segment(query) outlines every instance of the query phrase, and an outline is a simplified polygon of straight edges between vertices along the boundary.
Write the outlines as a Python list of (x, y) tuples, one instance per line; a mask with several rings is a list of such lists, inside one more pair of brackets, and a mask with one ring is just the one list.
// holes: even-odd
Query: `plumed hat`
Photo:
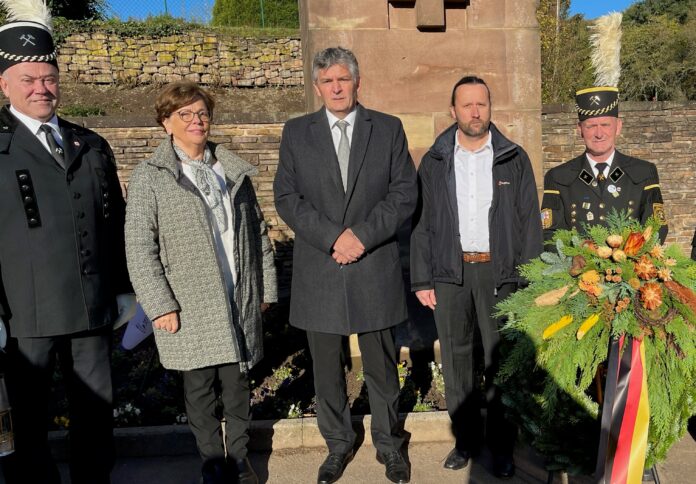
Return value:
[(51, 16), (47, 6), (42, 0), (0, 0), (0, 4), (6, 9), (8, 22), (0, 28), (0, 72), (4, 72), (8, 68), (16, 64), (26, 62), (46, 62), (57, 66), (57, 55), (52, 36)]
[(595, 87), (585, 88), (576, 92), (576, 108), (580, 121), (590, 118), (604, 116), (619, 117), (619, 96), (618, 85), (620, 74), (621, 24), (622, 14), (612, 13), (597, 19), (592, 27), (594, 33), (590, 36), (593, 49), (591, 60), (595, 73)]

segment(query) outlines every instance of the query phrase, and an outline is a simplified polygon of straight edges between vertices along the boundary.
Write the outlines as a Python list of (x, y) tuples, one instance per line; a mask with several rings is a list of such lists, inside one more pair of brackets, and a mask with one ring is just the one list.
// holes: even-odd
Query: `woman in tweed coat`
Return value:
[[(249, 386), (247, 372), (262, 356), (261, 314), (267, 304), (276, 300), (276, 281), (272, 250), (250, 178), (257, 170), (226, 149), (208, 141), (214, 101), (206, 91), (191, 82), (176, 82), (165, 87), (156, 100), (157, 119), (169, 135), (151, 157), (137, 167), (130, 178), (125, 229), (129, 273), (139, 301), (155, 327), (155, 338), (163, 367), (183, 372), (185, 400), (189, 422), (203, 461), (203, 483), (257, 483), (257, 478), (247, 458), (249, 415)], [(221, 437), (221, 424), (215, 413), (217, 390), (224, 407), (227, 453)]]

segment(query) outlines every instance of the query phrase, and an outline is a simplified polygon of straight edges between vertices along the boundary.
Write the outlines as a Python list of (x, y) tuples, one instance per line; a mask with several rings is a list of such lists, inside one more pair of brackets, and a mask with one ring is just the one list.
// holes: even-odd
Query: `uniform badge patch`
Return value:
[(609, 176), (610, 180), (615, 183), (624, 175), (624, 171), (619, 167), (616, 167), (611, 173)]
[(580, 180), (584, 182), (586, 185), (590, 185), (592, 182), (594, 178), (591, 174), (584, 169), (580, 172), (579, 176)]
[(541, 217), (542, 225), (543, 229), (547, 229), (551, 228), (553, 222), (552, 219), (552, 210), (547, 208), (541, 210)]
[(653, 217), (662, 225), (666, 225), (667, 223), (663, 204), (661, 203), (653, 203)]

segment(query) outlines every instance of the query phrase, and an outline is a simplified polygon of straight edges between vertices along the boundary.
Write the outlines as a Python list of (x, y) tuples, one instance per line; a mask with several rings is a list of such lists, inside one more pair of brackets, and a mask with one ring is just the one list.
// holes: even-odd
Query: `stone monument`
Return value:
[[(542, 185), (540, 43), (536, 14), (538, 0), (300, 0), (300, 16), (307, 112), (320, 108), (321, 102), (314, 94), (311, 79), (311, 60), (316, 52), (330, 46), (343, 46), (354, 51), (360, 64), (361, 84), (359, 100), (368, 107), (398, 116), (403, 122), (414, 161), (418, 163), (437, 135), (453, 123), (449, 110), (452, 86), (464, 75), (477, 75), (486, 80), (492, 92), (493, 120), (505, 134), (525, 148), (531, 158), (539, 191)], [(410, 320), (397, 329), (397, 343), (402, 345), (402, 358), (415, 357), (415, 352), (424, 351), (426, 362), (436, 337), (431, 311), (423, 309), (413, 297), (409, 299)], [(351, 355), (359, 355), (356, 338), (351, 338)], [(408, 265), (407, 249), (404, 255), (404, 266)]]

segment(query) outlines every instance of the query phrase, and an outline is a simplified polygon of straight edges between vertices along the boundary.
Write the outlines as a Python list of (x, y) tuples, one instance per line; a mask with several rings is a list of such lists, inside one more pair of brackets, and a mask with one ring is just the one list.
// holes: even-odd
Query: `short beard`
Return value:
[(482, 122), (481, 127), (477, 129), (473, 129), (470, 125), (459, 125), (459, 129), (467, 136), (472, 137), (479, 137), (483, 135), (488, 132), (490, 125), (490, 121)]

